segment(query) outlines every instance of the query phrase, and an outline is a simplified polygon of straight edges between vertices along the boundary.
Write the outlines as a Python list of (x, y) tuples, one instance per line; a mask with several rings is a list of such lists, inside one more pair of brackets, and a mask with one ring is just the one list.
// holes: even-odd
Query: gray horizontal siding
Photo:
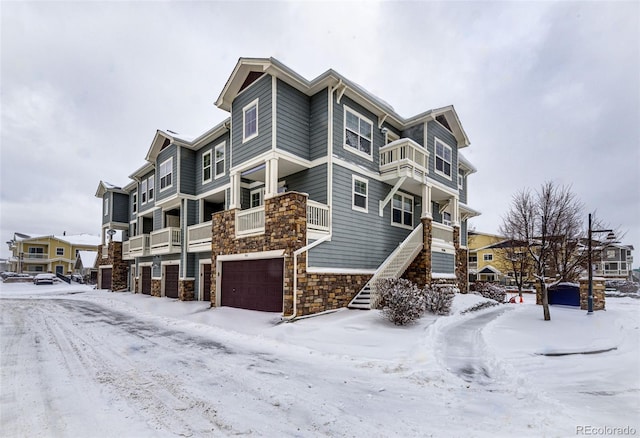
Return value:
[[(272, 80), (270, 75), (264, 75), (241, 93), (232, 103), (232, 167), (247, 161), (256, 156), (271, 149), (272, 145)], [(243, 107), (255, 100), (258, 97), (258, 136), (244, 143), (243, 142)]]
[(197, 153), (195, 151), (185, 148), (180, 148), (179, 152), (180, 156), (180, 188), (179, 186), (180, 193), (194, 195), (196, 190), (196, 168), (201, 167), (200, 163), (196, 164)]
[(432, 252), (432, 273), (440, 273), (451, 274), (455, 273), (455, 257), (453, 254), (434, 252)]
[[(197, 262), (195, 253), (187, 253), (186, 259), (187, 263), (186, 264), (186, 268), (187, 269), (183, 268), (183, 276), (190, 278), (195, 278), (197, 271)], [(198, 290), (196, 289), (193, 291), (195, 292)]]
[(159, 208), (153, 211), (153, 231), (158, 230), (162, 228), (162, 210)]
[[(334, 99), (333, 118), (334, 122), (333, 127), (333, 153), (337, 156), (349, 162), (354, 163), (372, 171), (379, 172), (379, 148), (384, 142), (384, 138), (381, 133), (381, 130), (377, 128), (377, 117), (372, 113), (343, 95), (339, 105)], [(345, 148), (344, 123), (344, 105), (371, 121), (373, 126), (372, 131), (373, 140), (372, 149), (372, 160), (367, 159), (356, 153), (351, 152), (352, 148)]]
[(295, 191), (309, 194), (309, 199), (323, 203), (327, 203), (327, 165), (324, 164), (319, 166), (290, 175), (286, 177), (286, 183), (288, 191)]
[(309, 137), (310, 159), (313, 160), (327, 155), (328, 120), (328, 89), (325, 89), (313, 95), (310, 99), (310, 113), (309, 118), (310, 128)]
[(129, 223), (129, 196), (125, 194), (119, 193), (113, 193), (112, 199), (113, 201), (111, 216), (113, 221), (118, 222)]
[[(193, 225), (198, 223), (199, 211), (199, 201), (193, 200), (186, 200), (187, 218), (187, 222), (186, 226)], [(186, 227), (183, 229), (186, 237)]]
[(467, 222), (468, 221), (465, 220), (461, 221), (460, 232), (461, 245), (463, 246), (467, 246), (468, 239), (467, 230)]
[[(392, 187), (379, 181), (364, 177), (368, 182), (368, 213), (359, 212), (352, 209), (352, 172), (334, 164), (333, 205), (332, 217), (333, 223), (333, 233), (331, 242), (324, 243), (310, 251), (309, 260), (309, 266), (316, 267), (328, 267), (358, 269), (374, 269), (404, 240), (411, 230), (397, 227), (391, 225), (391, 208), (388, 204), (384, 210), (384, 214), (381, 218), (378, 213), (379, 201), (385, 198)], [(419, 208), (415, 207), (415, 203), (421, 199), (414, 196), (414, 228), (420, 221)]]
[[(429, 121), (427, 127), (427, 147), (430, 155), (429, 162), (429, 174), (431, 178), (453, 189), (457, 190), (458, 188), (457, 182), (458, 154), (457, 141), (451, 132), (450, 132), (440, 124), (434, 121)], [(451, 176), (451, 180), (435, 172), (435, 138), (437, 137), (441, 141), (451, 147), (452, 151)]]
[(409, 138), (416, 142), (424, 147), (424, 123), (420, 123), (410, 127), (401, 132), (401, 138)]
[(310, 134), (309, 130), (310, 98), (304, 94), (287, 84), (278, 80), (277, 85), (277, 97), (276, 102), (277, 114), (276, 121), (277, 125), (276, 136), (276, 148), (283, 150), (305, 159), (309, 159), (310, 155), (309, 138)]

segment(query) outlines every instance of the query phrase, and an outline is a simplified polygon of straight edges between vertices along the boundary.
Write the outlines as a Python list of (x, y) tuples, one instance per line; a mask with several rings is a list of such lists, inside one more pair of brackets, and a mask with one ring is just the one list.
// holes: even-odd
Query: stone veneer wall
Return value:
[(195, 290), (195, 280), (179, 280), (179, 299), (182, 301), (193, 301), (195, 296), (194, 290)]
[[(111, 290), (118, 291), (127, 290), (128, 286), (128, 263), (122, 259), (122, 242), (111, 242), (107, 244), (108, 246), (108, 258), (102, 258), (102, 249), (104, 245), (99, 245), (98, 250), (98, 266), (112, 265), (112, 285)], [(102, 280), (102, 279), (98, 277), (98, 286)], [(100, 277), (100, 269), (97, 270)]]
[(457, 286), (460, 292), (466, 293), (468, 290), (468, 254), (466, 249), (462, 248), (460, 244), (461, 240), (460, 231), (460, 227), (454, 225), (453, 230), (453, 237), (455, 252), (455, 273), (457, 281)]
[[(605, 282), (604, 278), (593, 278), (592, 288), (593, 292), (593, 310), (605, 310)], [(588, 278), (580, 278), (580, 308), (583, 310), (588, 310)]]
[(421, 221), (423, 225), (423, 239), (424, 247), (422, 251), (418, 254), (414, 260), (403, 274), (402, 277), (411, 281), (421, 288), (431, 283), (431, 268), (432, 264), (431, 251), (432, 225), (432, 220), (428, 218), (422, 218)]
[(159, 279), (152, 279), (151, 282), (151, 296), (160, 297), (162, 292), (161, 287), (161, 280)]

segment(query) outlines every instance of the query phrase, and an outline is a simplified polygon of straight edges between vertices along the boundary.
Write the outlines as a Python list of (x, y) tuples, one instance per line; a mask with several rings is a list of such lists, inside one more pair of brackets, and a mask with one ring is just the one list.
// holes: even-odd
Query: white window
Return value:
[(202, 181), (203, 183), (211, 181), (212, 177), (212, 170), (211, 155), (212, 155), (211, 151), (208, 151), (202, 155)]
[(64, 248), (62, 247), (57, 247), (56, 250), (56, 255), (59, 256), (64, 256)]
[(106, 198), (104, 200), (104, 215), (107, 216), (108, 216), (109, 212), (109, 200), (110, 199)]
[(137, 192), (134, 191), (132, 194), (132, 202), (133, 204), (132, 209), (133, 213), (136, 213), (137, 211), (137, 201), (138, 195), (137, 197)]
[(458, 173), (458, 186), (461, 191), (463, 188), (464, 179), (464, 175), (462, 171), (459, 170)]
[(443, 215), (443, 220), (442, 222), (444, 225), (451, 226), (451, 214), (447, 212), (444, 212)]
[(451, 179), (451, 173), (452, 151), (450, 147), (441, 141), (435, 138), (435, 168), (436, 172)]
[(392, 202), (392, 224), (410, 228), (413, 228), (413, 198), (407, 195), (401, 194), (394, 194)]
[(216, 178), (225, 175), (225, 144), (223, 143), (215, 147), (215, 174)]
[(357, 211), (368, 212), (368, 182), (367, 180), (354, 175), (352, 177), (352, 209)]
[(160, 166), (160, 190), (163, 190), (172, 186), (173, 157), (163, 162)]
[(146, 180), (142, 180), (140, 189), (141, 195), (141, 204), (146, 204), (147, 200), (147, 180), (145, 179)]
[(258, 134), (258, 101), (257, 99), (252, 102), (243, 108), (243, 143), (257, 136)]
[(257, 207), (263, 205), (263, 196), (264, 188), (260, 188), (258, 189), (252, 190), (250, 193), (250, 200), (251, 208)]
[(484, 254), (483, 256), (483, 260), (486, 261), (493, 261), (493, 254)]
[(153, 175), (148, 178), (148, 200), (149, 202), (153, 201), (154, 197), (155, 180), (154, 175)]
[(344, 133), (344, 147), (348, 149), (356, 152), (372, 160), (372, 138), (373, 123), (353, 111), (345, 106), (344, 117), (344, 124), (345, 128)]

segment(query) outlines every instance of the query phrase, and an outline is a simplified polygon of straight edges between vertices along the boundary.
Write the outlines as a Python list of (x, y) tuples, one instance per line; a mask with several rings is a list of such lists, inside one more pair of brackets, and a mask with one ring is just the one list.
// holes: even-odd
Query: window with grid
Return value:
[(225, 143), (218, 145), (215, 149), (215, 173), (216, 177), (224, 175), (225, 171), (224, 165), (225, 165)]
[(450, 147), (437, 139), (435, 141), (435, 168), (436, 172), (441, 174), (451, 179), (451, 173), (452, 151)]
[(368, 211), (368, 180), (358, 177), (354, 175), (352, 178), (352, 208), (355, 210), (366, 212)]
[(258, 100), (256, 100), (251, 103), (243, 108), (243, 142), (255, 137), (258, 135)]
[(204, 153), (202, 157), (202, 177), (203, 183), (211, 180), (212, 174), (211, 151), (207, 151), (209, 152)]
[(172, 169), (173, 171), (172, 165), (173, 159), (171, 158), (162, 163), (160, 166), (160, 189), (162, 190), (171, 186), (172, 186)]
[(392, 207), (392, 223), (398, 225), (411, 228), (413, 225), (413, 198), (409, 196), (401, 194), (396, 194), (393, 196)]
[(353, 111), (345, 107), (345, 146), (370, 157), (372, 156), (372, 123)]
[(151, 175), (148, 179), (148, 200), (149, 202), (153, 201), (154, 197), (154, 193), (155, 181), (154, 175)]
[(145, 179), (146, 180), (142, 180), (140, 189), (141, 195), (141, 204), (145, 204), (147, 201), (147, 180)]

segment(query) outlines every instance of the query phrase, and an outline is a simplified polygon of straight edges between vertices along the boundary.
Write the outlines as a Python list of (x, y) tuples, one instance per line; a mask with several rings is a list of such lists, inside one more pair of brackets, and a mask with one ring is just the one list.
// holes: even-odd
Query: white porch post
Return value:
[(271, 158), (266, 161), (265, 188), (265, 199), (268, 199), (277, 195), (278, 189), (278, 158)]
[(432, 212), (431, 195), (431, 186), (427, 184), (422, 184), (422, 210), (421, 217), (431, 219), (433, 218)]
[(240, 194), (241, 180), (241, 175), (238, 171), (230, 175), (230, 182), (231, 186), (230, 189), (230, 202), (229, 209), (241, 208), (240, 202), (241, 198)]
[(451, 207), (452, 225), (455, 226), (460, 226), (459, 200), (458, 197), (455, 196), (451, 198)]

